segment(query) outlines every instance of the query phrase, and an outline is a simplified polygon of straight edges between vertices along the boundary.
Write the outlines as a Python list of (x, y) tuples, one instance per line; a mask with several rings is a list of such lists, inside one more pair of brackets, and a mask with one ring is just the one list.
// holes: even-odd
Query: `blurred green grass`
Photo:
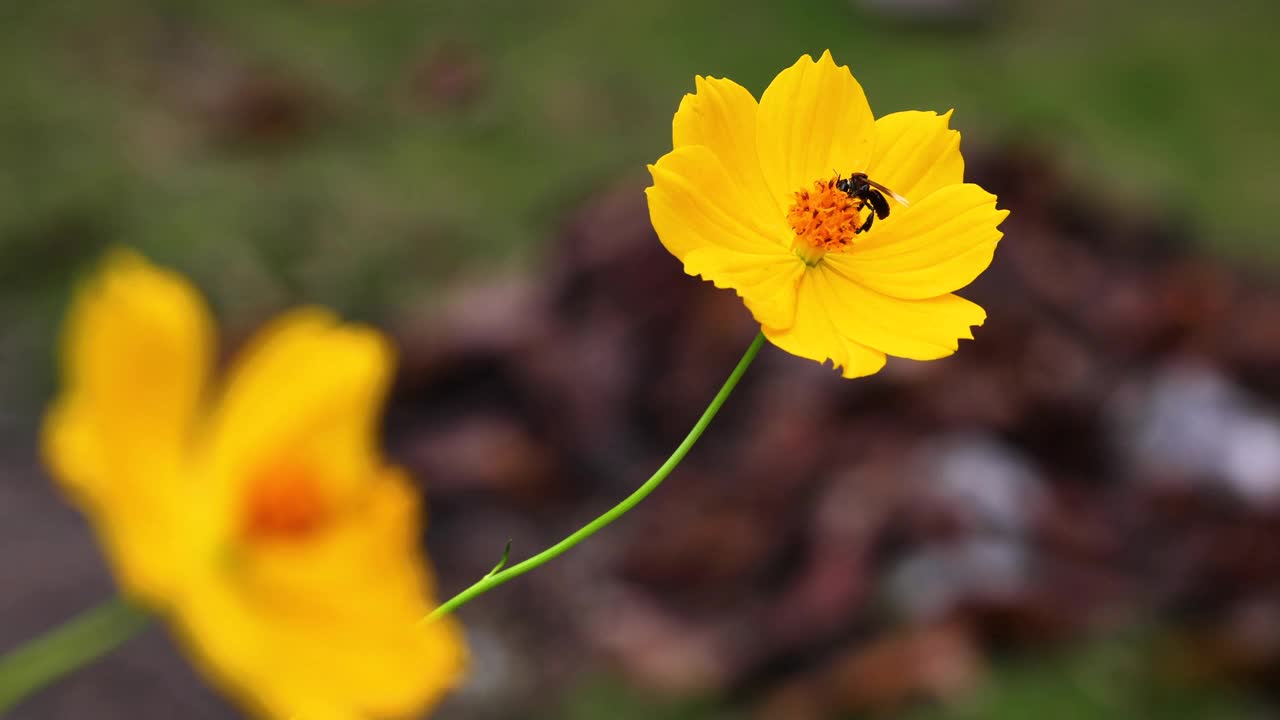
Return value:
[[(53, 0), (0, 11), (0, 155), (0, 257), (6, 294), (37, 292), (90, 247), (129, 243), (196, 273), (226, 305), (299, 294), (352, 309), (401, 301), (468, 264), (502, 261), (532, 253), (574, 201), (620, 176), (644, 181), (643, 167), (669, 147), (669, 117), (696, 73), (732, 76), (756, 92), (799, 54), (829, 47), (861, 78), (877, 111), (952, 107), (969, 143), (1027, 139), (1059, 150), (1077, 176), (1122, 203), (1163, 206), (1187, 219), (1212, 249), (1237, 255), (1275, 257), (1274, 228), (1280, 216), (1270, 195), (1279, 180), (1273, 122), (1280, 108), (1280, 86), (1264, 77), (1279, 55), (1271, 37), (1280, 13), (1269, 0), (1214, 4), (1175, 0), (1159, 3), (999, 3), (985, 21), (957, 26), (913, 25), (873, 17), (840, 0), (758, 3), (724, 0), (585, 3), (555, 0), (520, 5), (494, 0), (467, 3), (226, 1), (81, 3)], [(217, 61), (278, 74), (321, 98), (328, 110), (314, 128), (276, 148), (236, 149), (210, 143), (198, 121), (176, 104), (184, 83), (199, 85), (201, 71), (164, 42), (173, 36), (213, 49)], [(425, 109), (408, 99), (415, 65), (443, 46), (479, 63), (485, 78), (480, 98), (466, 107)], [(251, 262), (267, 258), (277, 270), (258, 276)]]
[(1172, 675), (1160, 657), (1159, 642), (1127, 633), (1119, 637), (1096, 640), (1059, 654), (1018, 659), (1006, 658), (973, 696), (948, 707), (938, 707), (908, 714), (906, 720), (1076, 720), (1083, 717), (1110, 720), (1234, 720), (1265, 717), (1262, 707), (1237, 691)]
[[(732, 77), (756, 93), (800, 54), (830, 48), (859, 75), (877, 112), (953, 106), (968, 147), (1014, 140), (1051, 147), (1077, 177), (1114, 203), (1171, 212), (1215, 253), (1273, 261), (1279, 211), (1270, 194), (1280, 182), (1273, 120), (1280, 110), (1280, 86), (1264, 77), (1278, 55), (1271, 36), (1280, 12), (1271, 1), (1139, 3), (995, 3), (981, 21), (951, 25), (896, 22), (838, 0), (757, 3), (734, 0), (516, 4), (498, 0), (443, 4), (399, 0), (254, 2), (249, 0), (120, 0), (103, 4), (50, 0), (0, 10), (0, 355), (33, 359), (17, 371), (45, 366), (70, 279), (106, 245), (127, 243), (193, 276), (230, 324), (243, 327), (269, 311), (295, 302), (320, 302), (368, 319), (431, 300), (439, 282), (521, 264), (536, 256), (572, 206), (609, 183), (646, 181), (644, 166), (669, 148), (670, 116), (697, 73)], [(257, 144), (229, 141), (209, 98), (263, 76), (301, 97), (305, 120), (297, 132)], [(479, 76), (475, 100), (455, 105), (422, 99), (421, 75), (434, 58), (472, 68)]]
[[(1159, 655), (1160, 642), (1154, 637), (1128, 631), (1117, 636), (1026, 658), (1005, 657), (996, 664), (973, 693), (946, 705), (924, 703), (900, 713), (870, 712), (846, 717), (898, 718), (904, 720), (1075, 720), (1088, 717), (1098, 720), (1231, 720), (1270, 717), (1257, 701), (1227, 687), (1192, 683), (1171, 674)], [(555, 720), (745, 720), (752, 713), (704, 698), (665, 698), (633, 688), (616, 679), (602, 676), (586, 679), (554, 714)]]

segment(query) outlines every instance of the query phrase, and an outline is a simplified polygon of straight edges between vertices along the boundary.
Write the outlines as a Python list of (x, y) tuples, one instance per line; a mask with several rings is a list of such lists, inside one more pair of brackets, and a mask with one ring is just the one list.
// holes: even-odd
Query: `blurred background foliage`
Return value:
[[(647, 181), (644, 166), (670, 148), (670, 117), (696, 74), (732, 77), (756, 94), (800, 54), (830, 48), (861, 80), (876, 112), (953, 108), (968, 151), (1009, 149), (1049, 158), (1084, 199), (1076, 209), (1086, 229), (1119, 213), (1160, 218), (1173, 235), (1232, 265), (1255, 265), (1269, 279), (1277, 258), (1280, 86), (1273, 78), (1280, 7), (1273, 0), (1024, 2), (989, 0), (608, 1), (194, 0), (41, 1), (0, 6), (0, 378), (12, 475), (33, 475), (28, 445), (52, 383), (56, 325), (74, 279), (110, 244), (128, 244), (196, 278), (234, 334), (291, 303), (319, 301), (354, 317), (399, 327), (436, 310), (451, 287), (525, 272), (551, 283), (564, 248), (550, 250), (580, 210), (611, 189), (637, 194)], [(1108, 717), (1141, 720), (1208, 720), (1270, 717), (1249, 687), (1232, 682), (1184, 682), (1165, 670), (1165, 631), (1158, 627), (1137, 638), (1077, 638), (1069, 647), (1001, 658), (963, 701), (917, 707), (895, 717), (923, 720)], [(570, 682), (568, 692), (516, 717), (682, 720), (747, 717), (755, 696), (731, 690), (690, 700), (645, 689), (607, 672)], [(33, 632), (35, 620), (0, 618), (15, 638)]]
[(8, 333), (48, 326), (64, 294), (68, 271), (109, 243), (128, 243), (194, 274), (231, 314), (306, 298), (367, 315), (426, 296), (440, 279), (527, 258), (563, 217), (564, 208), (617, 177), (643, 178), (643, 167), (669, 147), (669, 118), (695, 73), (732, 77), (756, 93), (799, 54), (829, 48), (856, 72), (878, 112), (953, 106), (968, 148), (1006, 140), (1050, 147), (1108, 204), (1153, 207), (1171, 213), (1211, 249), (1237, 257), (1273, 259), (1280, 166), (1273, 122), (1280, 110), (1280, 84), (1269, 81), (1277, 13), (1271, 0), (1128, 2), (920, 2), (812, 0), (774, 3), (735, 0), (614, 2), (476, 0), (472, 2), (178, 0), (168, 1), (6, 3), (0, 17), (0, 291)]
[[(1032, 717), (1048, 720), (1075, 720), (1079, 718), (1124, 718), (1128, 720), (1224, 720), (1238, 718), (1269, 717), (1258, 703), (1231, 692), (1188, 687), (1151, 674), (1149, 661), (1142, 654), (1152, 651), (1141, 639), (1102, 640), (1060, 655), (1007, 662), (981, 691), (961, 702), (905, 713), (902, 720), (1023, 720)], [(713, 699), (656, 700), (612, 679), (588, 679), (571, 698), (567, 706), (547, 716), (547, 720), (695, 720), (745, 717), (720, 710)]]

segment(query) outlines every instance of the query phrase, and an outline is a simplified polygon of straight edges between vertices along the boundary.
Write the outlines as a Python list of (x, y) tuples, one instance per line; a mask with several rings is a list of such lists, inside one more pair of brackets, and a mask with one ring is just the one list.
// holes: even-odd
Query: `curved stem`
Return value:
[(147, 625), (149, 617), (145, 612), (118, 596), (76, 617), (0, 657), (0, 715), (29, 695), (68, 673), (101, 657), (135, 635)]
[(526, 560), (508, 568), (491, 573), (438, 607), (428, 618), (433, 619), (447, 614), (482, 594), (500, 585), (541, 566), (559, 556), (613, 522), (651, 494), (681, 462), (714, 418), (759, 352), (765, 340), (764, 334), (759, 333), (710, 404), (685, 438), (661, 467), (642, 485), (624, 500), (557, 544)]

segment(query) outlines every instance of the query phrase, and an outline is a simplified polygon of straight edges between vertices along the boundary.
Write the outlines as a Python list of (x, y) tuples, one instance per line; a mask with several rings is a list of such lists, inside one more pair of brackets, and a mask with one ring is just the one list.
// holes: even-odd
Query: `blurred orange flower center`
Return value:
[(788, 214), (788, 219), (796, 235), (792, 247), (793, 251), (810, 265), (816, 264), (826, 253), (844, 251), (851, 247), (854, 237), (862, 223), (861, 210), (864, 204), (836, 187), (836, 179), (816, 180), (812, 190), (802, 189), (795, 193), (795, 201)]
[(275, 540), (290, 541), (302, 540), (318, 531), (328, 519), (329, 511), (313, 469), (297, 461), (285, 459), (265, 464), (251, 477), (247, 491), (243, 525), (244, 537), (252, 543)]

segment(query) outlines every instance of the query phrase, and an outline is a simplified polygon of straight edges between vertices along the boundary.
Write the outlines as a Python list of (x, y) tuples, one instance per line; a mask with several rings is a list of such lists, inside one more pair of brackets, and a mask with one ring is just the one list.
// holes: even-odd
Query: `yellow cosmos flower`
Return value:
[[(958, 131), (949, 129), (949, 113), (897, 112), (875, 120), (859, 82), (826, 51), (816, 63), (808, 54), (777, 76), (758, 101), (745, 89), (728, 79), (696, 78), (696, 93), (685, 96), (673, 121), (673, 149), (650, 168), (654, 184), (646, 190), (652, 223), (665, 247), (683, 262), (685, 271), (738, 292), (770, 341), (788, 352), (821, 362), (831, 360), (848, 378), (869, 375), (883, 367), (887, 354), (926, 361), (955, 353), (959, 338), (972, 339), (971, 327), (984, 323), (985, 311), (952, 293), (968, 284), (989, 265), (1007, 211), (995, 209), (996, 198), (977, 185), (964, 183)], [(877, 202), (888, 213), (875, 218)]]
[(63, 389), (47, 419), (44, 438), (45, 459), (75, 502), (90, 516), (124, 591), (167, 617), (210, 678), (261, 716), (310, 720), (407, 717), (432, 704), (460, 678), (466, 651), (454, 621), (419, 622), (433, 607), (432, 579), (418, 552), (420, 533), (416, 496), (403, 471), (384, 463), (377, 446), (378, 418), (395, 360), (388, 342), (373, 330), (342, 324), (324, 310), (306, 309), (286, 314), (256, 336), (217, 391), (210, 384), (215, 339), (208, 311), (187, 281), (130, 253), (117, 252), (76, 298), (63, 336)]

